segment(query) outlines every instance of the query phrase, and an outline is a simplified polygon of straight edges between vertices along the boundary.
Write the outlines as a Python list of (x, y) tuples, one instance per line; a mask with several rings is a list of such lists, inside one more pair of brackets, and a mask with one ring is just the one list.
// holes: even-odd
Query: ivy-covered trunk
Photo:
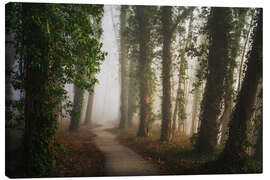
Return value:
[(151, 49), (150, 49), (149, 45), (150, 35), (149, 20), (147, 12), (147, 7), (143, 6), (136, 6), (136, 18), (138, 22), (139, 28), (139, 63), (138, 68), (139, 68), (138, 72), (139, 82), (139, 88), (140, 110), (140, 120), (139, 129), (137, 135), (141, 137), (148, 136), (149, 126), (150, 121), (151, 123), (151, 105), (152, 97), (150, 92), (150, 88), (149, 84), (151, 79), (149, 77), (151, 69), (151, 60), (149, 54)]
[(216, 142), (217, 142), (218, 128), (217, 119), (220, 113), (221, 106), (221, 102), (224, 91), (224, 80), (226, 72), (226, 67), (228, 63), (228, 43), (230, 28), (230, 23), (229, 15), (231, 14), (231, 10), (227, 8), (212, 8), (210, 16), (208, 21), (210, 46), (208, 58), (208, 67), (209, 73), (208, 73), (206, 85), (203, 98), (201, 105), (201, 111), (200, 115), (201, 123), (198, 139), (196, 143), (196, 147), (197, 151), (205, 153), (211, 153), (215, 150)]
[(263, 137), (262, 139), (263, 133), (263, 124), (262, 117), (263, 113), (262, 106), (262, 88), (260, 94), (261, 98), (260, 105), (258, 112), (259, 111), (257, 115), (255, 120), (256, 124), (256, 141), (255, 145), (254, 158), (257, 160), (262, 162), (263, 156), (263, 152), (262, 154), (263, 148)]
[(237, 93), (239, 93), (241, 88), (242, 76), (243, 67), (244, 61), (246, 54), (246, 50), (248, 49), (247, 46), (250, 39), (249, 36), (250, 38), (250, 33), (253, 26), (253, 23), (255, 11), (250, 12), (252, 13), (251, 21), (249, 25), (248, 31), (245, 38), (245, 42), (243, 48), (242, 47), (242, 52), (239, 68), (238, 83), (237, 89)]
[(229, 64), (227, 67), (227, 72), (225, 78), (225, 89), (224, 102), (225, 104), (224, 111), (220, 119), (220, 126), (221, 132), (220, 136), (221, 140), (221, 144), (225, 142), (230, 116), (232, 110), (233, 102), (233, 96), (234, 88), (233, 90), (234, 74), (236, 66), (236, 60), (239, 54), (240, 44), (240, 38), (245, 24), (245, 20), (247, 11), (247, 9), (243, 8), (238, 8), (233, 10), (238, 20), (236, 22), (234, 27), (234, 31), (231, 33), (229, 47), (230, 45), (229, 52)]
[(248, 56), (247, 69), (240, 93), (238, 96), (236, 105), (231, 117), (231, 120), (229, 126), (229, 136), (224, 149), (220, 157), (220, 161), (221, 160), (225, 166), (231, 167), (235, 167), (235, 166), (240, 168), (244, 165), (247, 154), (246, 155), (247, 135), (247, 125), (250, 120), (252, 115), (255, 102), (257, 89), (260, 81), (262, 77), (262, 9), (259, 8), (257, 18), (257, 26), (254, 30), (252, 40), (253, 38), (252, 46), (249, 57)]
[(125, 128), (127, 127), (128, 117), (128, 90), (127, 63), (127, 55), (126, 38), (125, 34), (126, 26), (127, 6), (122, 5), (121, 7), (120, 20), (120, 57), (121, 77), (121, 109), (120, 107), (121, 116), (120, 121), (119, 128)]
[(81, 115), (83, 100), (83, 94), (84, 94), (83, 90), (75, 85), (74, 86), (74, 94), (73, 107), (72, 109), (70, 122), (69, 131), (74, 132), (78, 131), (79, 129)]
[(161, 8), (162, 24), (163, 49), (162, 54), (162, 86), (163, 90), (162, 101), (162, 116), (161, 135), (160, 140), (163, 141), (170, 141), (171, 137), (172, 112), (171, 107), (172, 107), (171, 100), (171, 66), (172, 62), (171, 57), (171, 53), (172, 31), (172, 7), (165, 6)]
[[(23, 3), (10, 3), (11, 10), (9, 11), (7, 27), (14, 30), (15, 38), (15, 46), (18, 57), (20, 72), (14, 72), (14, 78), (12, 81), (14, 88), (19, 90), (24, 93), (23, 103), (15, 106), (23, 109), (22, 115), (25, 122), (23, 150), (23, 154), (26, 177), (38, 177), (53, 176), (56, 169), (55, 152), (55, 135), (57, 130), (59, 110), (61, 104), (66, 98), (65, 84), (76, 83), (81, 87), (90, 91), (94, 85), (97, 79), (88, 77), (91, 72), (98, 72), (100, 61), (104, 60), (105, 53), (101, 51), (102, 44), (93, 37), (93, 30), (89, 20), (89, 14), (96, 18), (92, 22), (100, 22), (103, 14), (103, 6), (85, 5), (77, 5), (75, 6), (59, 4)], [(78, 60), (77, 56), (83, 59), (84, 65), (80, 71), (80, 76), (74, 68), (78, 65)], [(81, 78), (85, 76), (90, 78)]]
[[(48, 175), (52, 172), (54, 163), (54, 138), (57, 128), (57, 105), (60, 102), (54, 102), (56, 99), (52, 96), (53, 88), (56, 85), (54, 81), (50, 79), (50, 73), (49, 68), (53, 60), (49, 57), (49, 34), (47, 20), (42, 17), (42, 13), (47, 13), (43, 5), (34, 5), (30, 3), (22, 4), (22, 25), (24, 37), (22, 46), (25, 50), (24, 62), (25, 74), (24, 88), (25, 90), (25, 103), (24, 116), (25, 122), (24, 145), (24, 153), (26, 173), (28, 177), (36, 177)], [(34, 19), (36, 12), (40, 12), (41, 21), (41, 25)]]
[[(184, 122), (186, 120), (186, 107), (185, 98), (187, 101), (187, 98), (183, 97), (186, 95), (185, 91), (182, 91), (182, 87), (181, 84), (186, 82), (185, 80), (187, 65), (187, 61), (185, 55), (185, 49), (186, 49), (190, 47), (190, 44), (192, 40), (192, 28), (193, 18), (193, 14), (190, 15), (188, 31), (188, 36), (183, 47), (184, 49), (180, 49), (180, 64), (178, 78), (178, 86), (174, 111), (173, 113), (172, 124), (172, 133), (173, 137), (175, 135), (176, 127), (176, 116), (178, 111), (179, 122), (178, 126), (179, 132), (180, 130), (180, 122)], [(184, 127), (183, 125), (183, 130), (184, 130), (185, 125)], [(184, 125), (185, 123), (182, 124)]]

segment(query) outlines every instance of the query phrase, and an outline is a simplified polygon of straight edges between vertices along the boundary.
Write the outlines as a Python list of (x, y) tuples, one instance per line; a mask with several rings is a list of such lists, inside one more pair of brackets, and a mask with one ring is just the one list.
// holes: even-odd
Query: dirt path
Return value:
[(105, 175), (108, 176), (117, 176), (148, 175), (158, 175), (158, 170), (149, 162), (145, 160), (139, 155), (127, 147), (126, 147), (122, 145), (116, 140), (116, 136), (113, 134), (104, 130), (104, 128), (100, 127), (102, 128), (97, 128), (92, 131), (92, 132), (96, 134), (95, 142), (102, 152), (104, 152), (105, 158)]

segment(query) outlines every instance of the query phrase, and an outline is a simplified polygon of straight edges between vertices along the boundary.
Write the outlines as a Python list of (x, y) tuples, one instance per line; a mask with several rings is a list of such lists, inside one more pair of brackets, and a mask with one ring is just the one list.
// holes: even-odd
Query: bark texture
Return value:
[(139, 80), (140, 112), (140, 121), (139, 128), (137, 136), (143, 137), (144, 136), (148, 136), (149, 124), (151, 121), (151, 103), (152, 99), (150, 91), (149, 83), (150, 80), (148, 76), (150, 71), (151, 59), (149, 55), (150, 51), (150, 44), (149, 46), (150, 35), (149, 18), (147, 12), (147, 7), (143, 6), (137, 6), (136, 9), (136, 17), (139, 27), (139, 66), (138, 74)]
[(137, 88), (136, 80), (133, 74), (134, 72), (134, 68), (137, 67), (137, 64), (134, 59), (131, 59), (129, 62), (129, 75), (128, 92), (128, 123), (128, 127), (132, 127), (133, 125), (133, 124), (132, 120), (135, 112), (136, 112), (137, 108), (137, 99), (136, 99), (138, 91)]
[(171, 66), (172, 62), (171, 57), (171, 53), (172, 31), (172, 7), (165, 6), (161, 8), (162, 24), (163, 49), (162, 54), (162, 86), (163, 90), (162, 103), (162, 116), (161, 135), (160, 140), (163, 141), (170, 141), (171, 137), (172, 114), (171, 93)]
[(198, 117), (199, 108), (199, 104), (201, 97), (201, 86), (200, 86), (196, 88), (194, 92), (194, 97), (192, 111), (192, 119), (191, 130), (190, 134), (193, 135), (195, 133), (197, 133), (198, 120), (197, 115)]
[(83, 101), (83, 90), (75, 85), (74, 86), (74, 94), (73, 107), (72, 111), (70, 124), (69, 129), (69, 131), (74, 132), (78, 131), (79, 129), (81, 114), (82, 107)]
[[(24, 149), (25, 171), (28, 177), (35, 177), (49, 174), (53, 166), (53, 159), (54, 137), (57, 125), (57, 114), (52, 112), (57, 109), (57, 105), (53, 103), (53, 97), (50, 96), (50, 87), (54, 86), (53, 82), (49, 80), (50, 66), (52, 61), (49, 57), (49, 40), (42, 31), (40, 26), (46, 26), (46, 24), (41, 25), (36, 23), (32, 16), (36, 11), (45, 12), (44, 6), (34, 5), (30, 3), (22, 4), (22, 29), (25, 36), (22, 46), (24, 49), (26, 54), (23, 59), (25, 71), (24, 88), (25, 92), (24, 113), (25, 126), (24, 137), (24, 144), (23, 142)], [(37, 56), (33, 49), (39, 50), (40, 54)], [(41, 19), (41, 22), (46, 22), (46, 19)], [(45, 110), (49, 115), (44, 112)]]
[(217, 138), (218, 132), (217, 119), (220, 113), (221, 105), (221, 101), (223, 96), (224, 90), (224, 80), (226, 72), (226, 67), (228, 63), (228, 47), (229, 23), (228, 17), (230, 13), (230, 9), (226, 8), (212, 8), (211, 11), (208, 22), (209, 30), (209, 38), (210, 46), (208, 60), (208, 68), (209, 72), (207, 77), (207, 81), (201, 106), (201, 112), (200, 116), (201, 122), (198, 139), (196, 145), (197, 151), (204, 153), (212, 153), (215, 149)]
[(120, 57), (121, 77), (121, 110), (120, 108), (121, 116), (120, 121), (119, 128), (126, 128), (128, 124), (128, 93), (127, 66), (127, 54), (126, 39), (125, 32), (126, 26), (127, 6), (123, 6), (122, 4), (121, 8), (120, 17)]
[(229, 132), (229, 136), (224, 149), (220, 157), (220, 161), (221, 160), (227, 165), (242, 167), (244, 164), (246, 156), (246, 153), (247, 127), (252, 115), (255, 103), (257, 89), (261, 78), (262, 78), (262, 9), (258, 9), (259, 12), (257, 18), (257, 26), (254, 30), (252, 40), (253, 38), (252, 48), (249, 55), (247, 65), (247, 69), (241, 90), (238, 96), (237, 102), (231, 118)]
[[(190, 47), (190, 45), (192, 38), (192, 27), (193, 19), (193, 14), (191, 14), (190, 17), (189, 21), (188, 34), (187, 40), (186, 40), (184, 48), (181, 53), (182, 53), (181, 58), (181, 60), (179, 70), (178, 81), (178, 85), (176, 99), (175, 106), (173, 114), (172, 125), (172, 133), (173, 137), (175, 135), (176, 127), (176, 122), (177, 112), (180, 111), (181, 108), (178, 106), (180, 106), (179, 102), (181, 97), (181, 92), (182, 87), (181, 85), (183, 80), (184, 82), (186, 67), (186, 60), (185, 55), (184, 53), (186, 48)], [(179, 112), (179, 118), (181, 117), (180, 113), (187, 113), (185, 112)], [(186, 107), (186, 104), (183, 105)], [(179, 126), (181, 125), (179, 124), (178, 124)], [(183, 99), (182, 100), (183, 102)]]
[(93, 107), (94, 98), (94, 94), (93, 93), (89, 93), (87, 107), (85, 119), (84, 124), (86, 125), (91, 124), (91, 119)]

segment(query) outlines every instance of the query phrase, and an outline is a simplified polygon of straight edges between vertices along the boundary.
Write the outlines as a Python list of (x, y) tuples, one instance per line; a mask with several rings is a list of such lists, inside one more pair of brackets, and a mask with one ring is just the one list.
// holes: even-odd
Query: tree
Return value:
[[(75, 132), (79, 130), (80, 121), (81, 117), (82, 106), (84, 98), (84, 91), (80, 88), (75, 85), (74, 86), (74, 91), (73, 106), (71, 114), (69, 130), (71, 132)], [(80, 72), (79, 68), (77, 68), (77, 72)]]
[(86, 125), (90, 124), (92, 122), (91, 119), (93, 106), (94, 98), (94, 94), (92, 93), (90, 94), (89, 92), (88, 100), (87, 104), (86, 115), (84, 123)]
[(227, 129), (228, 124), (233, 105), (234, 90), (233, 87), (234, 77), (234, 73), (236, 66), (236, 59), (239, 55), (240, 51), (240, 40), (243, 30), (245, 23), (247, 9), (243, 8), (234, 8), (233, 10), (234, 18), (235, 16), (233, 31), (232, 31), (230, 36), (229, 51), (229, 63), (227, 67), (225, 79), (224, 85), (225, 84), (224, 105), (224, 111), (219, 121), (220, 125), (221, 132), (220, 137), (221, 135), (221, 142), (224, 142), (226, 137)]
[(219, 160), (226, 166), (231, 168), (234, 167), (241, 168), (244, 164), (247, 156), (246, 154), (247, 132), (246, 134), (247, 126), (248, 122), (250, 121), (253, 110), (256, 97), (257, 88), (262, 77), (262, 9), (258, 9), (257, 17), (255, 21), (258, 26), (253, 30), (252, 41), (252, 47), (249, 53), (247, 64), (247, 68), (240, 93), (239, 93), (235, 107), (233, 112), (231, 118), (229, 125), (229, 135), (223, 151), (220, 156)]
[[(97, 80), (93, 78), (86, 79), (82, 78), (94, 72), (98, 72), (100, 63), (105, 58), (105, 53), (101, 51), (101, 43), (94, 38), (92, 33), (93, 31), (89, 23), (89, 15), (96, 17), (96, 21), (100, 21), (103, 14), (103, 6), (97, 5), (73, 5), (51, 4), (17, 3), (10, 3), (6, 5), (11, 7), (8, 17), (10, 21), (7, 28), (13, 29), (15, 34), (15, 41), (14, 46), (24, 71), (15, 72), (12, 83), (15, 89), (22, 90), (25, 94), (24, 99), (23, 114), (25, 123), (24, 136), (24, 155), (26, 175), (30, 177), (50, 176), (56, 165), (55, 154), (55, 135), (57, 130), (59, 106), (65, 99), (66, 92), (64, 88), (64, 84), (74, 83), (79, 87), (91, 91)], [(80, 76), (75, 69), (80, 61), (83, 61), (83, 65), (79, 72), (84, 76)]]
[(133, 125), (132, 121), (134, 113), (136, 112), (138, 104), (137, 100), (138, 92), (138, 83), (136, 80), (136, 71), (137, 63), (135, 58), (134, 57), (130, 57), (129, 66), (129, 75), (128, 92), (128, 127), (132, 127)]
[(255, 119), (256, 127), (255, 125), (256, 130), (255, 131), (257, 139), (256, 137), (256, 139), (254, 156), (255, 159), (262, 162), (262, 131), (263, 127), (262, 116), (263, 112), (262, 111), (263, 107), (262, 106), (262, 98), (263, 92), (262, 87), (260, 87), (259, 92), (259, 94), (257, 98), (257, 101), (260, 101), (256, 103), (260, 104), (259, 105), (258, 109), (255, 109), (259, 112), (256, 115)]
[(140, 122), (138, 131), (137, 136), (141, 137), (148, 136), (149, 128), (149, 124), (151, 123), (152, 119), (151, 115), (152, 109), (151, 81), (152, 77), (151, 76), (151, 63), (152, 59), (151, 57), (152, 53), (151, 42), (151, 15), (150, 13), (153, 12), (154, 7), (136, 6), (135, 9), (135, 15), (138, 25), (139, 54), (138, 67), (139, 88), (140, 110)]
[(217, 126), (217, 119), (219, 115), (221, 107), (221, 102), (224, 91), (224, 87), (223, 84), (226, 72), (226, 68), (228, 63), (228, 43), (230, 28), (230, 20), (231, 9), (225, 8), (211, 8), (211, 11), (208, 22), (209, 38), (209, 42), (210, 46), (208, 58), (208, 69), (207, 80), (203, 98), (201, 105), (201, 109), (200, 116), (201, 124), (198, 138), (196, 144), (196, 150), (200, 152), (206, 153), (210, 153), (214, 151), (217, 140), (218, 129)]
[(177, 26), (187, 15), (190, 11), (186, 8), (182, 9), (179, 10), (183, 10), (177, 17), (174, 23), (172, 17), (173, 14), (172, 7), (167, 6), (163, 6), (162, 8), (161, 6), (161, 20), (162, 36), (163, 40), (162, 57), (162, 86), (163, 90), (162, 101), (162, 118), (161, 133), (160, 140), (163, 141), (170, 141), (171, 137), (172, 116), (171, 89), (171, 66), (172, 62), (171, 57), (171, 48), (172, 40), (175, 30)]
[(128, 125), (128, 92), (127, 65), (127, 52), (126, 37), (125, 33), (126, 29), (127, 11), (128, 6), (121, 5), (120, 20), (120, 56), (121, 76), (121, 105), (120, 110), (121, 114), (119, 128), (126, 128)]
[(252, 15), (251, 20), (249, 21), (251, 21), (249, 25), (248, 31), (245, 38), (245, 42), (242, 50), (242, 54), (239, 67), (238, 83), (237, 89), (237, 93), (239, 93), (241, 88), (242, 76), (243, 66), (246, 53), (247, 47), (249, 40), (250, 33), (253, 26), (254, 15), (255, 11), (253, 10), (251, 11)]
[(163, 45), (162, 60), (162, 82), (163, 86), (162, 107), (162, 118), (161, 135), (160, 140), (163, 141), (169, 141), (171, 137), (171, 115), (172, 117), (171, 110), (171, 82), (170, 78), (171, 70), (171, 55), (170, 51), (172, 38), (172, 32), (174, 31), (175, 27), (172, 28), (173, 24), (172, 19), (172, 7), (165, 7), (165, 6), (161, 8), (162, 24)]
[(181, 85), (183, 82), (184, 81), (185, 83), (185, 72), (187, 67), (187, 63), (185, 55), (185, 51), (188, 47), (189, 48), (192, 38), (192, 24), (194, 19), (193, 14), (193, 12), (192, 12), (189, 19), (188, 34), (188, 36), (184, 44), (183, 49), (180, 49), (180, 64), (178, 78), (178, 85), (175, 103), (175, 106), (173, 114), (172, 123), (172, 132), (173, 136), (175, 135), (176, 127), (176, 119), (177, 113), (178, 111), (179, 118), (179, 122), (178, 126), (180, 130), (180, 128), (181, 123), (183, 126), (183, 130), (184, 128), (184, 122), (186, 118), (186, 114), (185, 107), (186, 107), (184, 95), (185, 95), (184, 91), (182, 89)]

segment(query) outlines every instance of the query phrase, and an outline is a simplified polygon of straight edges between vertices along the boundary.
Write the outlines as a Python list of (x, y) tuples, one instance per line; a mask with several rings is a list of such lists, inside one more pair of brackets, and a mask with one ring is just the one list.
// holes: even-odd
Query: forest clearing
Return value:
[(263, 8), (219, 7), (153, 6), (133, 5), (68, 4), (46, 3), (23, 3), (15, 2), (6, 4), (6, 19), (5, 98), (5, 153), (6, 177), (15, 178), (128, 176), (185, 175), (216, 174), (261, 174), (263, 170), (263, 56), (263, 12)]

